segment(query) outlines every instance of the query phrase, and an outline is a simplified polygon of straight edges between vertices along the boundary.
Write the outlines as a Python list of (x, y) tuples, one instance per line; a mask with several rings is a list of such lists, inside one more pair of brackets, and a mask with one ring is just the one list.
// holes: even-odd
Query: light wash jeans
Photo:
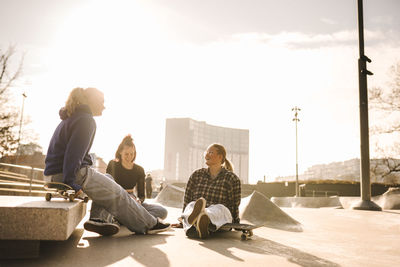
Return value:
[[(91, 218), (99, 217), (109, 222), (111, 222), (113, 216), (120, 222), (127, 227), (130, 231), (138, 233), (145, 233), (157, 224), (157, 220), (155, 216), (150, 213), (146, 208), (133, 199), (125, 189), (115, 182), (111, 175), (101, 173), (88, 166), (80, 169), (77, 174), (75, 182), (82, 186), (82, 190), (92, 199), (92, 203)], [(51, 175), (52, 181), (61, 182), (63, 181), (62, 174)]]
[[(210, 207), (205, 208), (205, 212), (208, 216), (211, 222), (215, 227), (208, 228), (211, 230), (216, 231), (223, 225), (227, 223), (232, 223), (232, 216), (229, 209), (223, 205), (221, 204), (217, 204), (213, 205), (208, 206)], [(193, 226), (188, 223), (188, 218), (189, 216), (192, 212), (194, 207), (195, 201), (193, 201), (189, 203), (188, 204), (183, 212), (182, 217), (183, 221), (182, 219), (183, 228), (185, 232), (191, 228)]]
[[(90, 212), (90, 220), (94, 220), (98, 219), (108, 223), (112, 223), (114, 222), (113, 218), (115, 217), (111, 214), (101, 206), (99, 204), (92, 202), (92, 204)], [(168, 213), (167, 209), (157, 204), (142, 203), (141, 205), (152, 215), (157, 218), (164, 219), (167, 217)], [(106, 174), (107, 177), (113, 179), (112, 175)], [(130, 196), (135, 194), (131, 193), (128, 193)], [(121, 223), (123, 222), (117, 221)]]

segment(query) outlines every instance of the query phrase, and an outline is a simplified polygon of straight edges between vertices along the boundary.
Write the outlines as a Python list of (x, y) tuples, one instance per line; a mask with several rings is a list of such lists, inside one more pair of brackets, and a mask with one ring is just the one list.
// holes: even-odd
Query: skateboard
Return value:
[[(55, 196), (62, 197), (62, 198), (67, 199), (71, 202), (74, 201), (75, 197), (75, 190), (70, 186), (66, 184), (58, 182), (49, 182), (45, 184), (44, 185), (44, 190), (49, 191), (45, 196), (46, 201), (50, 201), (54, 195)], [(88, 197), (86, 196), (82, 198), (85, 203), (89, 202), (88, 201)]]
[(237, 231), (242, 231), (241, 238), (241, 240), (246, 240), (250, 239), (253, 235), (253, 229), (255, 229), (259, 227), (260, 226), (255, 225), (240, 223), (228, 223), (223, 225), (218, 229), (229, 231), (232, 229), (236, 230)]

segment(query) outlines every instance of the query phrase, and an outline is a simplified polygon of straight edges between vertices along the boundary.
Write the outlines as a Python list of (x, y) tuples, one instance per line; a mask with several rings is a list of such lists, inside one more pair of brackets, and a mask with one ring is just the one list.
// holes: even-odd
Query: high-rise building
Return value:
[(249, 159), (249, 130), (245, 129), (238, 129), (215, 126), (206, 124), (204, 121), (198, 121), (188, 118), (171, 118), (166, 120), (165, 152), (164, 159), (164, 175), (167, 181), (174, 181), (187, 182), (189, 177), (193, 171), (199, 168), (205, 167), (204, 152), (210, 144), (215, 143), (223, 144), (227, 151), (227, 159), (231, 161), (234, 167), (234, 171), (238, 176), (242, 183), (248, 183)]

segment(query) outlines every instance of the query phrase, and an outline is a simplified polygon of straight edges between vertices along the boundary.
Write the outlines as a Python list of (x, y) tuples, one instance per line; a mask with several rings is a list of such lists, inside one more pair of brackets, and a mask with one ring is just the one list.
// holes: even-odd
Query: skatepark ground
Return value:
[[(239, 232), (218, 233), (205, 240), (191, 239), (186, 237), (183, 229), (174, 228), (169, 231), (153, 235), (134, 235), (123, 226), (118, 234), (110, 237), (103, 237), (83, 229), (83, 223), (88, 219), (89, 211), (67, 241), (42, 241), (40, 245), (40, 258), (29, 259), (0, 260), (0, 266), (138, 266), (284, 266), (400, 266), (400, 210), (368, 211), (332, 208), (278, 208), (268, 220), (278, 220), (279, 224), (271, 224), (255, 229), (251, 240), (241, 241)], [(166, 221), (174, 223), (180, 215), (181, 209), (167, 206), (169, 213)], [(254, 210), (253, 216), (258, 216), (260, 210)], [(283, 224), (291, 224), (297, 227), (287, 227)], [(271, 211), (277, 208), (272, 206)]]

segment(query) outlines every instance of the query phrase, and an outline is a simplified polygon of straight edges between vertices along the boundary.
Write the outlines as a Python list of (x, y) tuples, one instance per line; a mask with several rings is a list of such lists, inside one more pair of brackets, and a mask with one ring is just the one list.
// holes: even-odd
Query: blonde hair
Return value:
[(226, 157), (226, 150), (223, 145), (216, 143), (214, 143), (209, 146), (210, 147), (214, 147), (217, 151), (218, 154), (223, 156), (222, 162), (221, 162), (223, 167), (228, 170), (232, 172), (233, 172), (233, 165)]
[(67, 100), (64, 108), (66, 112), (68, 117), (72, 115), (77, 107), (80, 105), (84, 104), (88, 104), (88, 97), (89, 95), (101, 93), (97, 88), (93, 88), (91, 87), (84, 89), (80, 87), (76, 87), (78, 88), (75, 88), (71, 91)]

